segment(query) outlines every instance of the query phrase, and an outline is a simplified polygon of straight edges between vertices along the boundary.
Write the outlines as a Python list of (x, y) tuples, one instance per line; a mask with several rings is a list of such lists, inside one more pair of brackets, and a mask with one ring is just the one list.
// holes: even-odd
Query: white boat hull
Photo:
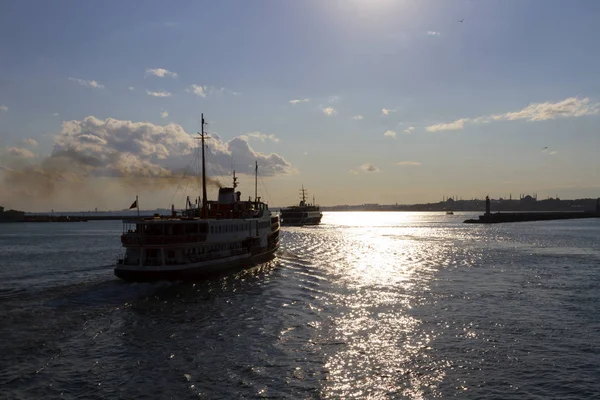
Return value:
[(117, 264), (114, 270), (115, 275), (120, 278), (129, 281), (142, 282), (167, 280), (170, 281), (183, 281), (198, 280), (218, 275), (236, 270), (251, 268), (274, 259), (277, 248), (253, 255), (247, 254), (228, 257), (221, 259), (178, 265), (148, 266), (137, 266)]

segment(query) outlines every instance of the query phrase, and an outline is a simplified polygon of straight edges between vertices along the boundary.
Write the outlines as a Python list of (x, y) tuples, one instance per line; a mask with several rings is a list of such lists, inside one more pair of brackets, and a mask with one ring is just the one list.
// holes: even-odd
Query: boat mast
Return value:
[(207, 199), (206, 178), (205, 155), (205, 147), (204, 143), (205, 137), (204, 129), (205, 121), (202, 112), (201, 122), (202, 126), (201, 135), (202, 157), (202, 218), (207, 218)]
[(259, 202), (258, 201), (257, 192), (257, 184), (258, 166), (257, 161), (255, 161), (255, 203)]

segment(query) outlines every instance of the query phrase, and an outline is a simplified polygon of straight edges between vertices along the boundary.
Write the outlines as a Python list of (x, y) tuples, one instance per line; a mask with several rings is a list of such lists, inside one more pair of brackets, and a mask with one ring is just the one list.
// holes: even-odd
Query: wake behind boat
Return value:
[[(220, 188), (217, 202), (207, 200), (204, 148), (204, 119), (202, 114), (202, 198), (201, 207), (189, 208), (179, 216), (173, 209), (170, 216), (155, 216), (150, 218), (133, 220), (124, 220), (121, 239), (125, 252), (124, 257), (118, 260), (114, 270), (116, 276), (129, 281), (191, 280), (198, 279), (236, 268), (248, 268), (272, 259), (279, 246), (279, 216), (270, 212), (266, 203), (260, 201), (260, 197), (255, 196), (255, 200), (241, 201), (241, 193), (235, 191), (237, 180), (234, 170), (232, 187)], [(255, 165), (255, 189), (259, 165)]]
[(320, 211), (320, 207), (314, 204), (314, 199), (312, 204), (306, 202), (306, 191), (302, 185), (301, 194), (301, 199), (298, 206), (292, 206), (281, 209), (281, 224), (285, 226), (292, 226), (315, 225), (319, 224), (322, 218), (322, 212)]

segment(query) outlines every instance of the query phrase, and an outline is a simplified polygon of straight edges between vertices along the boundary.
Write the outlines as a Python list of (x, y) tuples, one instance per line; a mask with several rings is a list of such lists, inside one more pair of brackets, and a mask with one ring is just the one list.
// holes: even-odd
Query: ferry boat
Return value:
[(205, 122), (202, 114), (202, 199), (201, 206), (193, 207), (188, 197), (186, 209), (178, 215), (172, 207), (171, 216), (155, 216), (151, 218), (124, 220), (121, 241), (125, 251), (124, 256), (117, 261), (114, 272), (117, 277), (130, 281), (182, 280), (194, 280), (218, 274), (233, 269), (249, 268), (273, 259), (279, 246), (279, 235), (280, 225), (279, 216), (269, 210), (268, 205), (260, 200), (256, 195), (256, 182), (259, 164), (255, 163), (255, 200), (242, 201), (240, 191), (236, 192), (237, 182), (234, 170), (232, 187), (219, 188), (218, 201), (207, 201), (204, 149), (204, 128)]
[(322, 212), (320, 211), (320, 207), (314, 204), (314, 199), (312, 204), (306, 202), (306, 191), (302, 185), (301, 194), (301, 199), (298, 206), (291, 206), (280, 210), (281, 214), (281, 224), (285, 226), (292, 226), (315, 225), (319, 224), (322, 218)]

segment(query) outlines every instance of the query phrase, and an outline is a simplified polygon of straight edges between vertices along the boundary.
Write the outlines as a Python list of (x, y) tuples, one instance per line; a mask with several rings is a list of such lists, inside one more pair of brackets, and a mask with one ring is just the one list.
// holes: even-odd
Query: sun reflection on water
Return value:
[[(400, 396), (418, 399), (437, 395), (436, 387), (444, 377), (444, 368), (433, 368), (423, 369), (420, 364), (425, 364), (430, 350), (429, 344), (435, 337), (435, 332), (424, 332), (421, 327), (422, 321), (412, 315), (410, 310), (418, 301), (421, 294), (427, 291), (438, 267), (446, 262), (448, 255), (447, 246), (441, 241), (435, 241), (435, 227), (419, 224), (415, 215), (408, 213), (394, 215), (393, 224), (389, 223), (389, 213), (332, 213), (323, 222), (335, 226), (340, 234), (331, 242), (322, 245), (341, 255), (334, 264), (324, 265), (337, 279), (338, 291), (332, 295), (331, 306), (335, 308), (335, 313), (331, 313), (324, 333), (328, 342), (337, 344), (327, 349), (325, 362), (326, 378), (321, 394), (325, 398), (387, 398), (391, 396)], [(346, 227), (340, 231), (339, 226)]]

